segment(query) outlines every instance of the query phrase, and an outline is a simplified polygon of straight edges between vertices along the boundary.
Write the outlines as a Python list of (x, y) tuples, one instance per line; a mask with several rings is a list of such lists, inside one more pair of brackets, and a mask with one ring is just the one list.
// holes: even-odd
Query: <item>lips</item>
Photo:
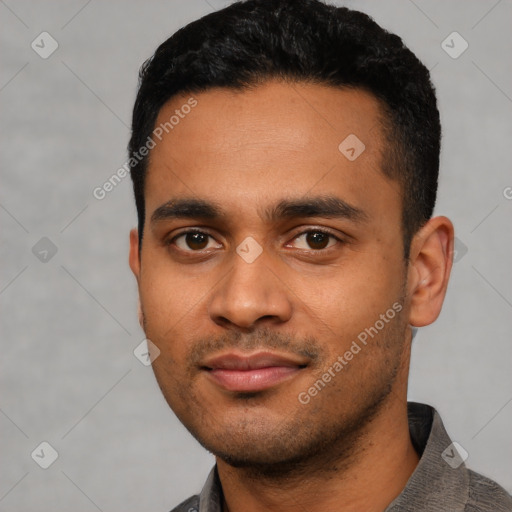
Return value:
[(208, 359), (203, 363), (202, 368), (215, 383), (228, 391), (241, 392), (257, 392), (275, 386), (293, 377), (306, 366), (307, 361), (290, 355), (286, 356), (268, 352), (260, 352), (248, 355), (233, 352)]

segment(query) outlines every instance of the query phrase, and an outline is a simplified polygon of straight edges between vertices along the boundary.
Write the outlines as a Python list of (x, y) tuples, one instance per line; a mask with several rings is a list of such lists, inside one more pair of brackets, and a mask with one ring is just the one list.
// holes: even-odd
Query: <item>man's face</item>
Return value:
[[(145, 187), (146, 217), (140, 260), (137, 255), (136, 235), (132, 235), (131, 264), (138, 281), (146, 335), (162, 352), (152, 365), (163, 394), (181, 421), (208, 450), (234, 465), (264, 465), (303, 460), (353, 434), (398, 392), (402, 398), (408, 358), (407, 299), (405, 295), (406, 266), (403, 257), (400, 188), (380, 172), (382, 156), (386, 151), (379, 122), (379, 103), (369, 94), (355, 90), (342, 90), (316, 85), (269, 82), (250, 91), (236, 92), (218, 88), (194, 96), (198, 103), (152, 149)], [(189, 99), (185, 96), (173, 98), (161, 111), (155, 126), (168, 121)]]

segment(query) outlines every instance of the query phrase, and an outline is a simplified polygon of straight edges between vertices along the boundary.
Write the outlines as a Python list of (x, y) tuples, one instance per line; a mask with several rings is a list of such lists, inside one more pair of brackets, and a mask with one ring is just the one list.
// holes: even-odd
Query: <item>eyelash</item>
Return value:
[[(338, 243), (345, 244), (344, 240), (327, 230), (319, 228), (315, 228), (313, 229), (309, 229), (300, 232), (294, 236), (290, 242), (285, 245), (288, 246), (292, 242), (302, 236), (313, 233), (320, 233), (327, 236), (331, 239), (334, 239)], [(165, 242), (167, 246), (174, 245), (176, 248), (175, 241), (178, 239), (189, 234), (203, 234), (215, 240), (215, 238), (207, 232), (200, 229), (189, 229), (186, 231), (182, 232)], [(297, 249), (300, 251), (308, 251), (314, 253), (324, 253), (334, 246), (329, 246), (322, 249)], [(200, 254), (204, 254), (204, 252), (200, 250), (195, 251), (193, 250), (185, 250), (178, 248), (176, 249), (182, 252)]]

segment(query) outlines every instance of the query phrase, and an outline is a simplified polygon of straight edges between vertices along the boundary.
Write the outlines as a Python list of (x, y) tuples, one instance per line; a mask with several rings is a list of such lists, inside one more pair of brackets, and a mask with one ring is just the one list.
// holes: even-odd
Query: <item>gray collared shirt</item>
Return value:
[[(401, 493), (383, 512), (507, 512), (512, 511), (512, 497), (501, 487), (491, 480), (468, 469), (450, 439), (437, 412), (431, 406), (415, 403), (408, 403), (408, 410), (410, 435), (415, 448), (421, 457), (418, 465)], [(216, 466), (210, 473), (201, 493), (190, 498), (171, 511), (173, 512), (222, 512), (222, 490)]]

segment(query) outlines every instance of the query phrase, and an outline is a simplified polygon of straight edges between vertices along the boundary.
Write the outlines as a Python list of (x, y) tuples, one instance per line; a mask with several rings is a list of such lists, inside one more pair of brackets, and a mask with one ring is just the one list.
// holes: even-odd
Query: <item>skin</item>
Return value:
[[(380, 163), (386, 148), (379, 122), (379, 104), (373, 96), (360, 90), (343, 90), (317, 85), (270, 81), (246, 91), (215, 89), (195, 95), (198, 105), (152, 149), (145, 190), (146, 217), (142, 247), (138, 246), (137, 230), (131, 231), (130, 265), (139, 285), (142, 324), (147, 337), (162, 351), (152, 367), (168, 404), (187, 428), (216, 458), (224, 495), (224, 511), (297, 510), (297, 505), (308, 510), (381, 511), (400, 493), (419, 461), (408, 434), (406, 403), (412, 327), (430, 325), (440, 312), (450, 274), (453, 245), (453, 226), (446, 217), (432, 218), (414, 237), (408, 262), (403, 259), (400, 186), (380, 173)], [(305, 367), (274, 387), (249, 394), (228, 391), (216, 384), (200, 366), (207, 357), (232, 351), (246, 355), (262, 348), (300, 360)], [(361, 332), (372, 326), (395, 304), (402, 308), (306, 405), (298, 400), (348, 349)], [(328, 196), (340, 199), (362, 213), (356, 218), (301, 210), (297, 215), (269, 217), (268, 212), (284, 201), (310, 201)], [(162, 214), (154, 221), (151, 216), (163, 205), (185, 199), (201, 200), (218, 206), (219, 217), (174, 217)], [(355, 161), (349, 161), (337, 147), (351, 133), (365, 143), (365, 149)], [(254, 238), (263, 251), (253, 263), (247, 263), (235, 250), (248, 237)], [(156, 125), (166, 121), (190, 96), (173, 97), (161, 110)], [(182, 234), (192, 227), (203, 232), (204, 248)], [(303, 234), (317, 230), (327, 231), (329, 236)]]

